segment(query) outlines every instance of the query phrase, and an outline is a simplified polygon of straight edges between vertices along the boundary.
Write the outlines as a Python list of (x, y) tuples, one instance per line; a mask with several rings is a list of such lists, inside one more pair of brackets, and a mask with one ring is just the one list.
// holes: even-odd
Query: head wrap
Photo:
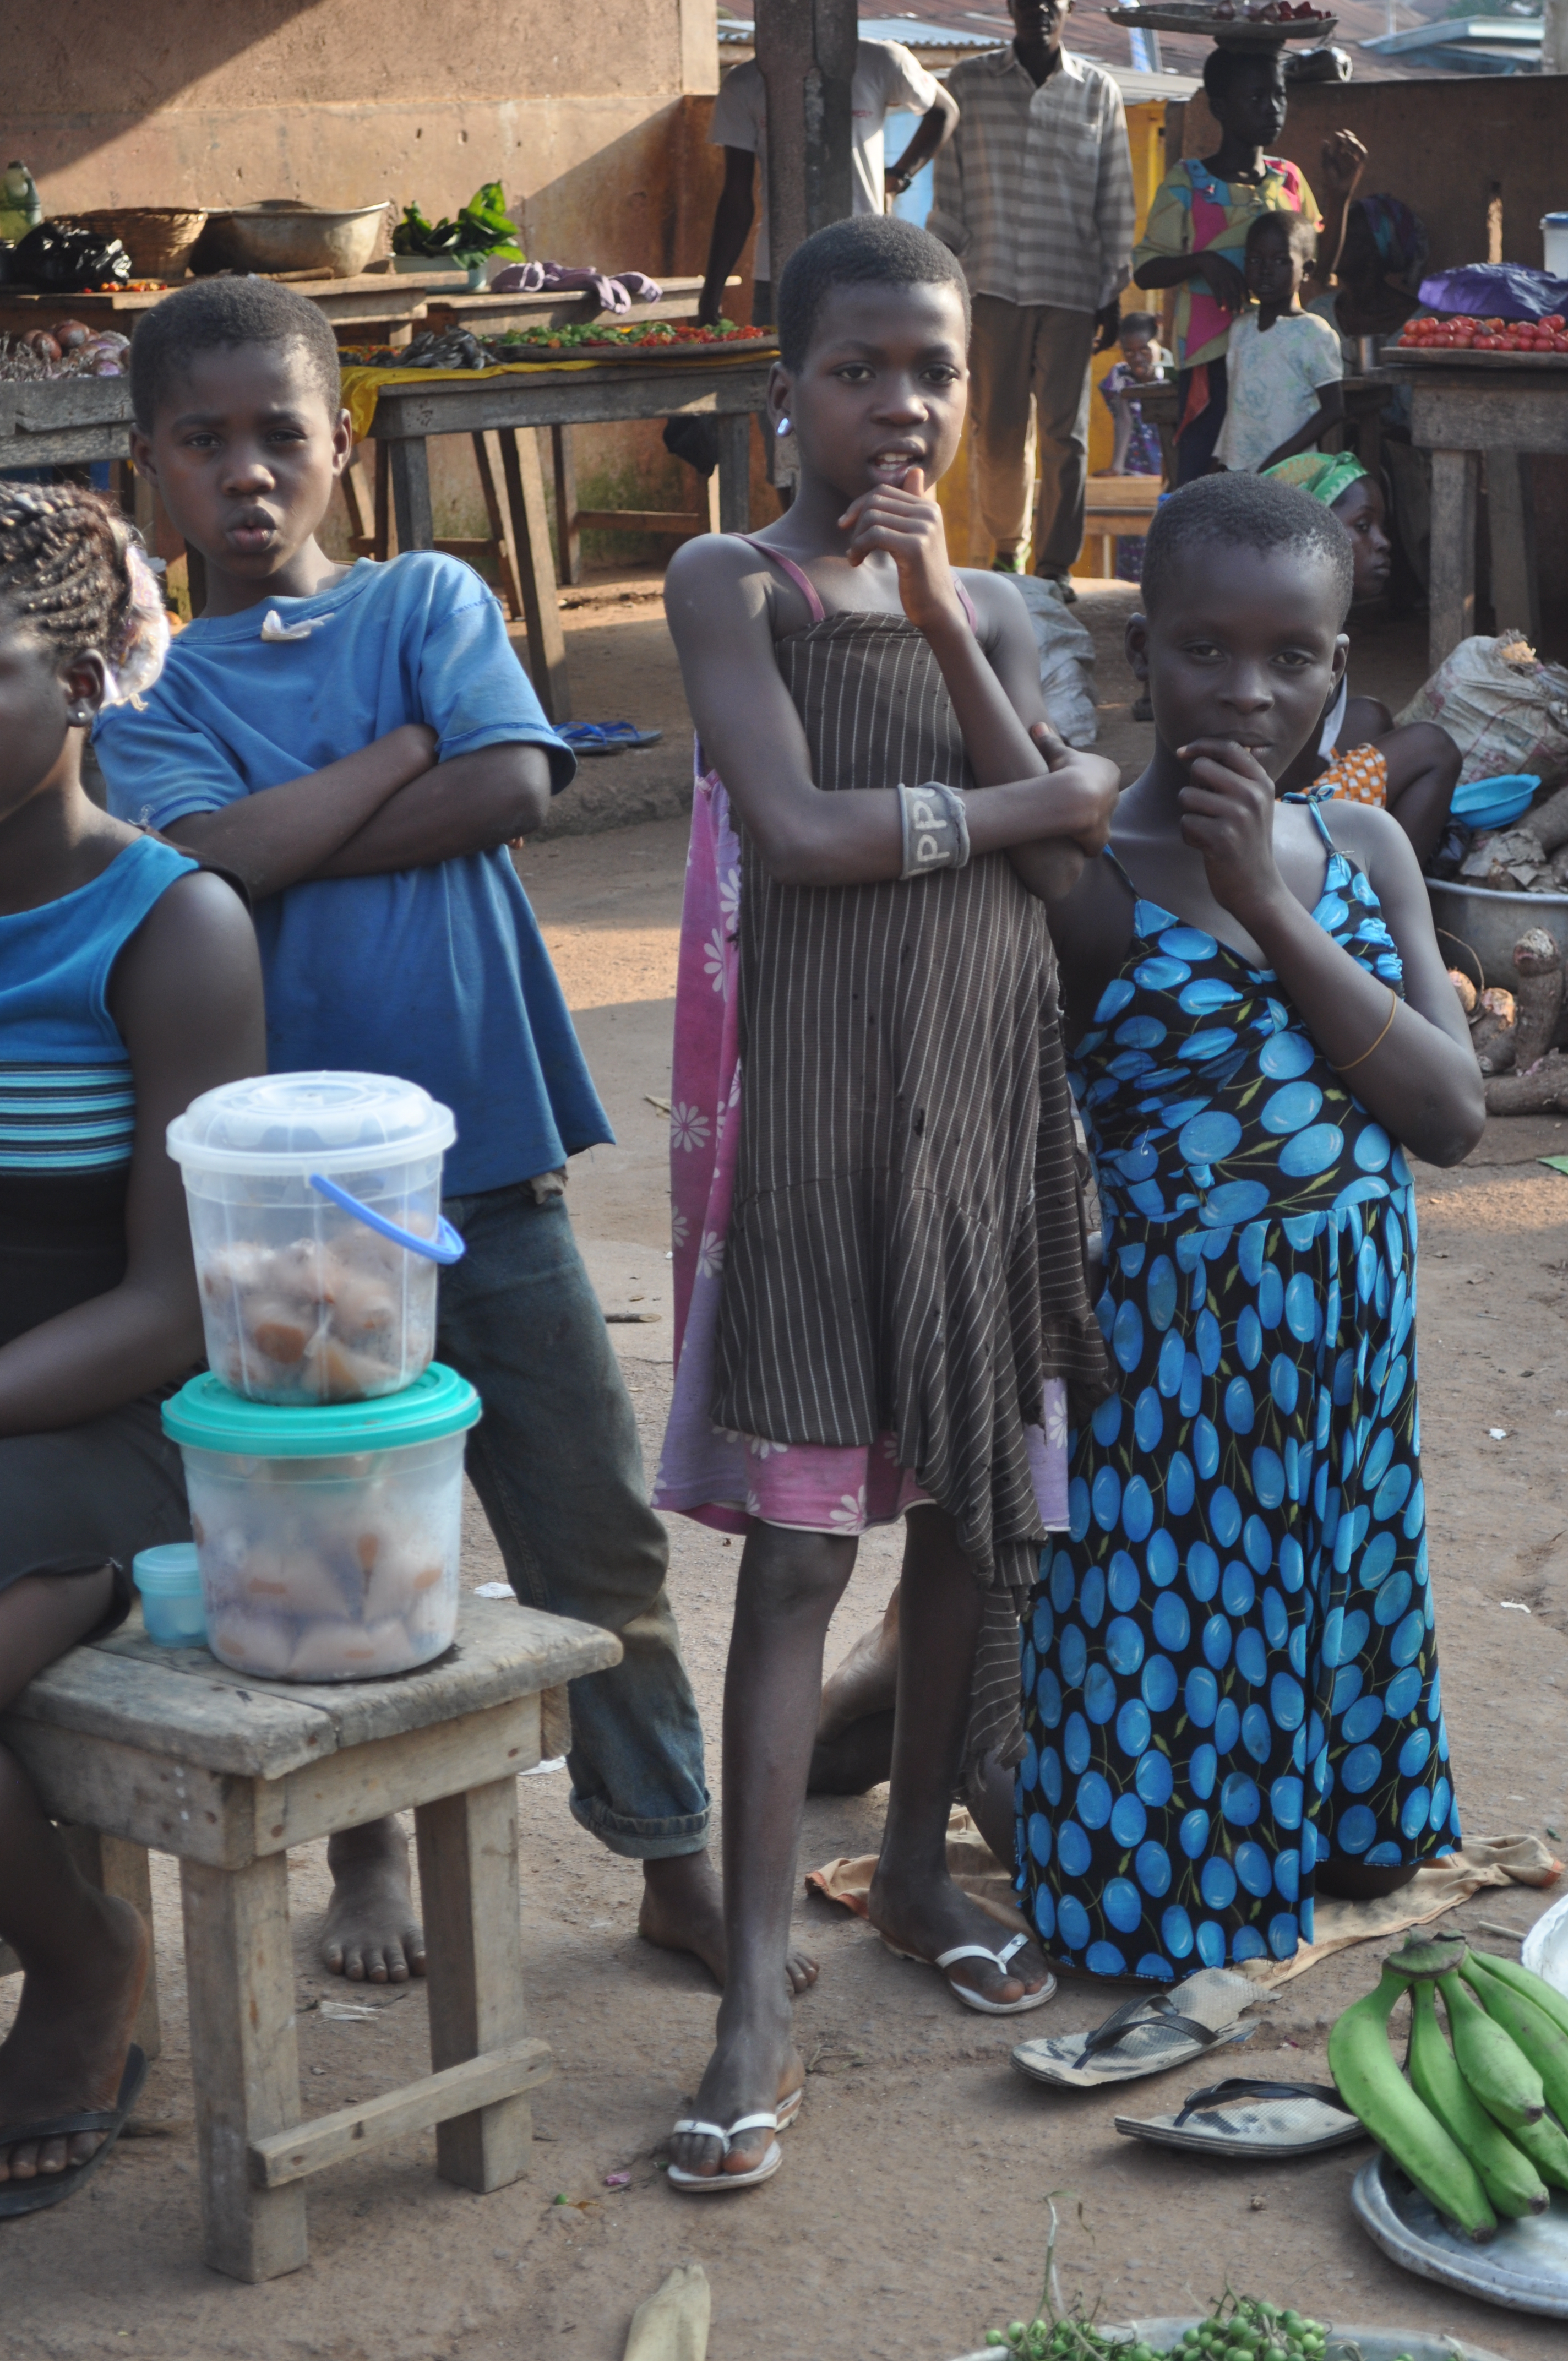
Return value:
[(1388, 194), (1374, 193), (1355, 200), (1355, 208), (1363, 218), (1386, 273), (1413, 280), (1429, 250), (1426, 232), (1419, 219), (1403, 202)]
[(1331, 507), (1353, 483), (1367, 476), (1368, 471), (1353, 454), (1308, 453), (1298, 455), (1264, 471), (1267, 478), (1292, 486), (1325, 506)]

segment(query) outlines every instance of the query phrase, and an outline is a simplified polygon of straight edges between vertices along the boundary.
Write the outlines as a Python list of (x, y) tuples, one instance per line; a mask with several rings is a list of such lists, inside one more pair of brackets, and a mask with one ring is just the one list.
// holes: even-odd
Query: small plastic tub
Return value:
[(168, 1150), (182, 1170), (200, 1287), (208, 1362), (227, 1387), (250, 1400), (281, 1406), (373, 1400), (405, 1389), (429, 1366), (434, 1348), (438, 1265), (457, 1259), (463, 1244), (440, 1216), (442, 1157), (456, 1135), (453, 1115), (415, 1084), (387, 1076), (322, 1072), (267, 1076), (231, 1083), (200, 1096), (168, 1129)]
[(144, 1623), (148, 1638), (159, 1646), (190, 1648), (205, 1642), (206, 1616), (196, 1546), (192, 1543), (176, 1543), (143, 1550), (133, 1558), (133, 1579), (142, 1599)]
[(1544, 214), (1541, 223), (1543, 238), (1543, 260), (1545, 272), (1559, 279), (1568, 278), (1568, 212), (1558, 211)]
[(468, 1382), (437, 1363), (396, 1397), (318, 1408), (280, 1407), (246, 1400), (207, 1373), (192, 1380), (162, 1408), (163, 1427), (181, 1449), (205, 1609), (207, 1645), (220, 1662), (250, 1675), (314, 1682), (372, 1678), (405, 1672), (441, 1655), (453, 1641), (457, 1615), (464, 1437), (482, 1414), (479, 1398)]

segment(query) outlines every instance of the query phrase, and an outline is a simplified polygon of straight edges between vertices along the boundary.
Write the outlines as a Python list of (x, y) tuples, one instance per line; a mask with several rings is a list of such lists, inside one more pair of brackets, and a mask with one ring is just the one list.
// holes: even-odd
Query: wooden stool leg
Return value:
[(571, 427), (558, 423), (551, 428), (561, 582), (568, 586), (577, 586), (583, 578), (581, 534), (577, 521), (578, 505)]
[(1475, 634), (1475, 558), (1480, 456), (1475, 450), (1432, 450), (1432, 472), (1429, 602), (1429, 667), (1433, 673), (1462, 641)]
[[(438, 2072), (521, 2037), (525, 2031), (521, 1956), (516, 1778), (512, 1775), (414, 1810), (423, 1922), (426, 1933), (432, 2068)], [(516, 2180), (527, 2168), (532, 2139), (531, 2110), (526, 2098), (513, 2097), (443, 2123), (437, 2128), (437, 2169), (442, 2178), (460, 2186), (487, 2193)]]
[(149, 1945), (148, 1977), (130, 2037), (153, 2060), (160, 2055), (161, 2040), (148, 1855), (146, 1847), (78, 1825), (60, 1828), (79, 1872), (92, 1885), (133, 1904), (146, 1922)]
[(721, 413), (717, 420), (719, 446), (718, 476), (719, 515), (718, 529), (729, 533), (749, 532), (751, 521), (751, 414), (747, 412)]
[(557, 598), (536, 429), (506, 429), (499, 436), (525, 611), (531, 672), (534, 688), (548, 719), (558, 726), (571, 719), (570, 694), (564, 637)]
[(231, 1872), (182, 1859), (181, 1863), (192, 2075), (206, 2258), (211, 2268), (245, 2281), (262, 2281), (302, 2267), (307, 2259), (305, 2198), (302, 2181), (266, 2191), (253, 2185), (247, 2164), (250, 2142), (298, 2124), (301, 2111), (285, 1852), (277, 1852)]

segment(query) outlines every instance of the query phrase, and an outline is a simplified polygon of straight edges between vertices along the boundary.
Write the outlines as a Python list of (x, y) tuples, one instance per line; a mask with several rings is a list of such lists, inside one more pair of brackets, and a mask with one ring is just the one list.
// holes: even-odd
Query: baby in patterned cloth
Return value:
[(1407, 1150), (1441, 1166), (1464, 1158), (1484, 1124), (1483, 1092), (1409, 840), (1382, 809), (1279, 796), (1276, 783), (1316, 729), (1343, 676), (1353, 577), (1351, 537), (1328, 508), (1285, 484), (1223, 474), (1178, 490), (1152, 524), (1128, 654), (1153, 699), (1157, 752), (1118, 805), (1108, 850), (1050, 915), (1066, 990), (1069, 1068), (1098, 1170), (1105, 1219), (1102, 1320), (1119, 1380), (1070, 1447), (1069, 1533), (1047, 1545), (1022, 1651), (1027, 1746), (1018, 1782), (1019, 1890), (1032, 1925), (1051, 1953), (1082, 1971), (1168, 1982), (1201, 1967), (1289, 1957), (1312, 1937), (1315, 1896), (1378, 1897), (1459, 1843), (1460, 1824), (1441, 1697), (1416, 1390), (1415, 1209)]

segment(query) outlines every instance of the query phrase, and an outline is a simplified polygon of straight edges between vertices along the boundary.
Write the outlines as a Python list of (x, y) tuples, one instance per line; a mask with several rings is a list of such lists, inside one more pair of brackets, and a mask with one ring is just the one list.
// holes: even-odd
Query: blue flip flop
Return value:
[(603, 723), (582, 723), (565, 726), (558, 733), (572, 749), (580, 755), (609, 755), (658, 742), (663, 734), (658, 730), (641, 730), (627, 719)]
[(61, 2172), (0, 2183), (0, 2218), (16, 2217), (50, 2207), (71, 2197), (95, 2173), (110, 2153), (144, 2086), (149, 2064), (139, 2045), (130, 2045), (117, 2097), (113, 2108), (82, 2111), (22, 2125), (0, 2129), (0, 2147), (102, 2130), (105, 2136), (92, 2158)]

